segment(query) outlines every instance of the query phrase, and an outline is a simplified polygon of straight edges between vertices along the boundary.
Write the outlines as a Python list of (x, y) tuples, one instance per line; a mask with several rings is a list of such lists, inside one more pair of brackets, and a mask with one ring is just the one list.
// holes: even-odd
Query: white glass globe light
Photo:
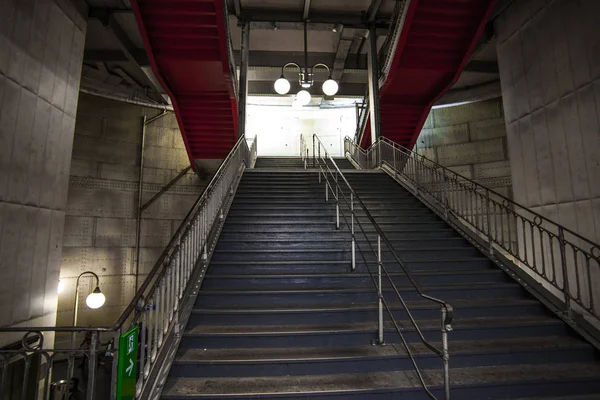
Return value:
[(101, 307), (105, 302), (105, 297), (98, 287), (86, 298), (86, 303), (89, 308), (93, 309), (97, 309)]
[(337, 93), (339, 89), (339, 85), (336, 81), (332, 79), (327, 79), (323, 84), (322, 89), (324, 93), (328, 96), (333, 96)]
[(302, 90), (297, 93), (296, 97), (296, 101), (302, 106), (307, 105), (309, 104), (311, 100), (311, 96), (309, 92), (305, 90)]
[(283, 95), (287, 94), (290, 90), (291, 86), (289, 81), (283, 77), (277, 79), (274, 84), (274, 88), (277, 93), (281, 95)]

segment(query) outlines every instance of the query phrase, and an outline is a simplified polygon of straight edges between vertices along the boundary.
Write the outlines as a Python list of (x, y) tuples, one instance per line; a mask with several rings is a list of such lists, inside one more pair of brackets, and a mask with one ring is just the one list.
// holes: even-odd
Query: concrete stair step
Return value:
[[(428, 399), (412, 371), (387, 371), (370, 373), (318, 375), (308, 375), (297, 377), (283, 376), (279, 377), (221, 378), (200, 379), (196, 378), (172, 378), (167, 382), (163, 395), (163, 399), (195, 399), (218, 398), (238, 399), (253, 398), (286, 398), (297, 399), (306, 398), (324, 400), (334, 396), (346, 399), (373, 399), (408, 398), (416, 400)], [(451, 376), (452, 393), (455, 398), (474, 399), (509, 399), (513, 393), (535, 396), (581, 395), (600, 392), (600, 366), (596, 363), (564, 363), (547, 365), (539, 364), (528, 364), (472, 368), (453, 368)], [(439, 370), (424, 370), (424, 379), (438, 398), (443, 398), (442, 376)]]
[[(387, 371), (412, 370), (413, 366), (408, 356), (406, 348), (401, 344), (390, 344), (382, 346), (375, 346), (369, 344), (361, 346), (301, 348), (258, 348), (211, 349), (185, 348), (179, 350), (170, 373), (175, 376), (204, 378), (208, 377), (295, 376), (310, 375), (318, 371), (323, 374), (365, 373)], [(452, 347), (452, 368), (478, 367), (505, 365), (559, 363), (567, 359), (571, 362), (593, 362), (594, 358), (592, 346), (578, 339), (559, 336), (539, 337), (482, 341), (454, 341)], [(409, 348), (421, 368), (428, 369), (441, 368), (441, 359), (421, 343), (410, 343)], [(441, 343), (432, 343), (436, 348), (441, 348)]]

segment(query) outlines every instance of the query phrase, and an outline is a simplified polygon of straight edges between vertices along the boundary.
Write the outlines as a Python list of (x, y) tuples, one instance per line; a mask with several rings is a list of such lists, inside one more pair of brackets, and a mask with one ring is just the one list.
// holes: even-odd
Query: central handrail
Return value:
[[(362, 200), (357, 194), (326, 149), (316, 134), (313, 134), (313, 149), (317, 148), (317, 153), (313, 152), (313, 168), (318, 162), (319, 172), (319, 182), (321, 182), (321, 175), (325, 178), (326, 202), (331, 191), (336, 201), (336, 226), (339, 230), (340, 202), (340, 192), (344, 201), (351, 212), (351, 222), (349, 223), (343, 210), (341, 210), (345, 223), (352, 231), (352, 270), (355, 271), (355, 250), (357, 246), (374, 285), (378, 291), (379, 305), (378, 343), (383, 344), (383, 307), (385, 307), (414, 367), (421, 384), (428, 396), (432, 399), (436, 399), (427, 386), (414, 357), (383, 295), (381, 276), (383, 272), (387, 278), (394, 292), (403, 306), (422, 343), (443, 360), (445, 398), (449, 400), (449, 358), (447, 334), (451, 329), (451, 325), (454, 315), (452, 306), (442, 300), (426, 294), (411, 272), (400, 258), (386, 235), (377, 223)], [(442, 317), (442, 350), (438, 349), (426, 339), (411, 313), (381, 258), (381, 244), (382, 240), (397, 263), (400, 267), (419, 296), (440, 306)], [(378, 282), (377, 282), (362, 251), (356, 242), (354, 229), (355, 219), (371, 250), (377, 256), (378, 270)], [(355, 200), (378, 235), (377, 252), (374, 248), (360, 221), (356, 216)], [(339, 177), (350, 194), (350, 202), (340, 184)], [(334, 170), (332, 171), (327, 161), (333, 165)], [(323, 147), (323, 154), (320, 153)]]

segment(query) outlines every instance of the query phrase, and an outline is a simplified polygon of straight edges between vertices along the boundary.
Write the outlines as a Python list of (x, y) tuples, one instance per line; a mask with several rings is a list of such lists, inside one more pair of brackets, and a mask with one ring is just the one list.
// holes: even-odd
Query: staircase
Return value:
[[(364, 264), (357, 262), (356, 272), (351, 272), (350, 234), (342, 219), (341, 230), (335, 230), (335, 204), (324, 202), (324, 184), (319, 184), (316, 172), (296, 170), (303, 167), (286, 160), (259, 158), (255, 170), (246, 170), (224, 226), (162, 394), (163, 399), (335, 398), (342, 399), (426, 399), (407, 355), (389, 321), (385, 325), (385, 346), (375, 345), (377, 325), (377, 295)], [(452, 303), (456, 316), (450, 336), (452, 399), (469, 399), (600, 398), (600, 364), (597, 350), (575, 335), (559, 320), (407, 191), (382, 172), (347, 171), (343, 173), (428, 294)], [(387, 288), (383, 289), (429, 387), (438, 399), (443, 399), (441, 360), (421, 344), (404, 311)], [(426, 338), (436, 342), (440, 337), (440, 310), (419, 298), (402, 273), (390, 262), (388, 268)], [(376, 237), (366, 218), (359, 218), (371, 236)], [(358, 246), (364, 249), (367, 242), (358, 235)], [(391, 254), (383, 253), (384, 264)]]

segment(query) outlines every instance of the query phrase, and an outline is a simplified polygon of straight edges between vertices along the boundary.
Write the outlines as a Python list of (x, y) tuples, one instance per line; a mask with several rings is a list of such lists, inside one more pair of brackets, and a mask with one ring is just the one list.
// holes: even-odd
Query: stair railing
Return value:
[[(450, 304), (426, 294), (408, 268), (398, 255), (390, 241), (373, 217), (366, 206), (351, 186), (316, 134), (313, 134), (313, 147), (317, 150), (313, 157), (313, 167), (319, 167), (318, 175), (319, 183), (325, 183), (325, 200), (329, 201), (330, 192), (336, 205), (336, 228), (340, 230), (340, 214), (351, 233), (351, 270), (356, 271), (356, 256), (357, 250), (360, 255), (377, 292), (378, 304), (378, 317), (377, 344), (384, 344), (384, 327), (383, 310), (385, 309), (395, 330), (399, 337), (409, 357), (422, 387), (430, 399), (437, 399), (426, 384), (422, 373), (396, 319), (393, 315), (390, 304), (384, 296), (383, 283), (383, 278), (387, 279), (388, 283), (407, 314), (410, 323), (413, 327), (424, 345), (442, 359), (443, 369), (445, 399), (450, 400), (448, 334), (452, 329), (451, 325), (454, 315), (453, 309)], [(394, 282), (382, 258), (382, 245), (392, 256), (393, 262), (401, 268), (411, 285), (420, 297), (439, 306), (441, 310), (441, 350), (426, 339)], [(372, 226), (377, 234), (377, 243), (373, 244), (366, 230), (366, 225)], [(373, 272), (367, 259), (369, 252), (377, 259), (377, 272)], [(357, 235), (363, 235), (369, 248), (363, 251), (356, 239)], [(362, 212), (368, 220), (367, 224), (363, 224), (357, 216), (357, 212)], [(333, 169), (329, 166), (328, 161), (332, 164)]]
[(304, 134), (301, 134), (300, 139), (300, 156), (304, 165), (304, 169), (307, 169), (309, 156), (309, 151)]
[(392, 18), (392, 25), (389, 31), (392, 34), (388, 34), (378, 54), (380, 68), (381, 68), (379, 76), (379, 86), (382, 87), (387, 79), (392, 65), (401, 34), (403, 30), (405, 21), (411, 1), (409, 0), (398, 0), (395, 5)]
[(360, 141), (365, 130), (369, 118), (370, 106), (368, 93), (364, 95), (364, 100), (362, 104), (357, 104), (358, 113), (357, 120), (357, 128), (355, 134), (355, 139), (358, 143)]
[(373, 156), (375, 152), (365, 150), (359, 145), (354, 141), (346, 137), (344, 141), (344, 154), (350, 156), (350, 157), (360, 169), (371, 169), (376, 168), (377, 165), (376, 160)]
[[(60, 379), (70, 382), (76, 361), (81, 365), (87, 400), (108, 399), (108, 394), (99, 395), (96, 383), (99, 355), (111, 360), (108, 367), (111, 381), (110, 399), (117, 399), (117, 381), (119, 342), (121, 335), (136, 329), (138, 333), (137, 360), (133, 361), (130, 373), (138, 371), (128, 389), (130, 398), (148, 398), (148, 390), (159, 381), (157, 377), (160, 369), (169, 367), (168, 357), (176, 347), (180, 339), (180, 330), (184, 327), (192, 307), (192, 302), (187, 300), (197, 292), (243, 172), (252, 165), (256, 156), (256, 137), (250, 145), (242, 136), (222, 163), (209, 184), (193, 206), (146, 278), (115, 324), (108, 326), (93, 327), (85, 326), (59, 326), (20, 328), (0, 328), (1, 342), (14, 341), (13, 345), (0, 348), (0, 400), (8, 392), (11, 398), (44, 400), (50, 398), (50, 386), (53, 380)], [(74, 348), (44, 347), (44, 338), (63, 334), (85, 334), (85, 347)], [(59, 377), (53, 374), (55, 363), (67, 361), (67, 375)], [(101, 335), (103, 340), (111, 341), (116, 345), (99, 351)], [(8, 377), (15, 371), (21, 374), (20, 387), (15, 387), (15, 377)]]
[(594, 343), (599, 344), (598, 330), (588, 320), (596, 321), (596, 327), (600, 325), (600, 246), (575, 232), (517, 203), (505, 196), (455, 172), (386, 138), (381, 139), (364, 153), (357, 152), (358, 145), (346, 137), (344, 150), (363, 168), (381, 168), (414, 193), (442, 217), (466, 236), (494, 261), (530, 290), (563, 319)]

